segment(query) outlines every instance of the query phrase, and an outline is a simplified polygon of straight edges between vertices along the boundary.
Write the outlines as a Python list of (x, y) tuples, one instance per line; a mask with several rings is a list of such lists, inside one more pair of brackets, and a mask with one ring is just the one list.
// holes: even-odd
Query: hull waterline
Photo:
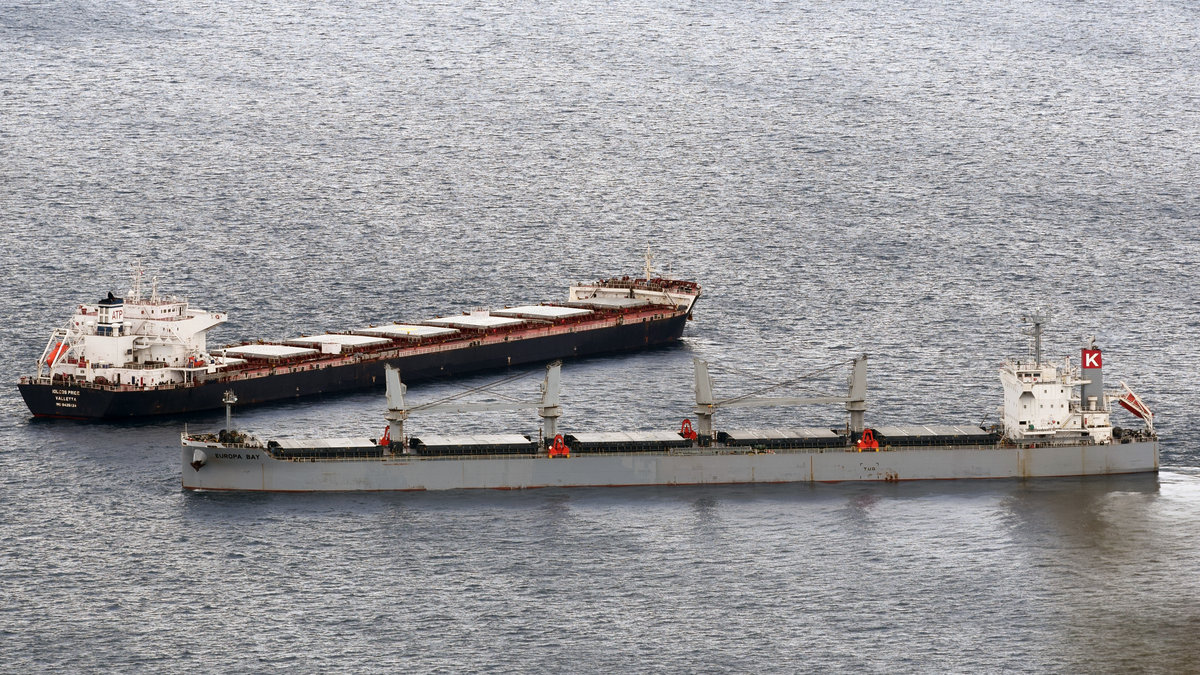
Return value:
[[(845, 451), (754, 453), (731, 451), (578, 456), (564, 458), (530, 457), (450, 458), (392, 457), (326, 460), (274, 459), (262, 449), (205, 447), (201, 444), (185, 444), (182, 449), (182, 482), (184, 489), (288, 492), (397, 491), (687, 485), (799, 483), (856, 481), (885, 482), (921, 480), (1034, 478), (1152, 473), (1158, 470), (1159, 447), (1157, 440), (1119, 444), (1048, 447), (920, 448), (874, 452)], [(197, 447), (206, 455), (204, 464), (195, 468)]]

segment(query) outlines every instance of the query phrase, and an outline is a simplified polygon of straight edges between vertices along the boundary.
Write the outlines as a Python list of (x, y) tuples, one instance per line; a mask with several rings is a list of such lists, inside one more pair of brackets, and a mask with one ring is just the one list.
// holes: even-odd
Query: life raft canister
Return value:
[(562, 435), (560, 434), (554, 437), (553, 442), (549, 450), (549, 457), (553, 458), (558, 457), (569, 457), (569, 448), (565, 443)]
[(699, 437), (697, 433), (693, 428), (692, 423), (688, 417), (682, 420), (680, 435), (684, 438), (690, 440), (695, 440)]
[(879, 447), (879, 442), (875, 439), (873, 430), (869, 428), (864, 429), (861, 439), (856, 443), (857, 448), (860, 452), (867, 449), (878, 451)]

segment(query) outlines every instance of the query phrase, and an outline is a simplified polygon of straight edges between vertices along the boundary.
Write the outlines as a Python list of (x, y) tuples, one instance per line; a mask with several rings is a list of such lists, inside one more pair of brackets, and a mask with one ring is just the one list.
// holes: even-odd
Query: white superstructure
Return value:
[(223, 366), (223, 360), (207, 352), (207, 332), (227, 319), (227, 315), (193, 308), (185, 299), (159, 295), (155, 283), (148, 298), (142, 295), (141, 269), (134, 271), (134, 284), (125, 299), (111, 294), (94, 304), (80, 304), (66, 325), (54, 331), (39, 360), (35, 381), (65, 380), (117, 385), (152, 386), (190, 382), (199, 374), (215, 372)]
[(1058, 444), (1088, 442), (1100, 444), (1113, 443), (1114, 437), (1111, 416), (1113, 402), (1136, 401), (1140, 411), (1125, 403), (1126, 408), (1145, 421), (1148, 430), (1153, 431), (1152, 414), (1126, 385), (1123, 393), (1104, 392), (1102, 375), (1103, 357), (1101, 349), (1091, 339), (1081, 350), (1079, 367), (1072, 366), (1069, 357), (1058, 364), (1041, 360), (1041, 334), (1046, 318), (1040, 314), (1025, 318), (1033, 325), (1030, 334), (1034, 339), (1034, 353), (1025, 359), (1010, 359), (1002, 365), (999, 372), (1004, 389), (1002, 412), (1004, 436), (1017, 444), (1044, 443)]

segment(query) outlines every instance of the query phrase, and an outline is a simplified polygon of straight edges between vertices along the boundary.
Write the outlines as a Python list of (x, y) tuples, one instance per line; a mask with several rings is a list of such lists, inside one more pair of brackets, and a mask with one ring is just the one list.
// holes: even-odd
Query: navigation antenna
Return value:
[(1032, 324), (1029, 330), (1026, 334), (1034, 338), (1034, 344), (1035, 364), (1040, 365), (1042, 361), (1041, 338), (1044, 326), (1050, 322), (1050, 316), (1043, 310), (1038, 310), (1033, 314), (1022, 317), (1022, 322)]

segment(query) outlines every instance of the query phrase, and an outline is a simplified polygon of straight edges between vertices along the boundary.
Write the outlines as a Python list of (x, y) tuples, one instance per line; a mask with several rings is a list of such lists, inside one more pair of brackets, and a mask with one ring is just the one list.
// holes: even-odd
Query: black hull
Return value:
[(216, 380), (192, 386), (133, 391), (84, 387), (74, 384), (18, 384), (19, 388), (33, 416), (78, 419), (112, 419), (145, 416), (179, 414), (222, 408), (224, 391), (233, 390), (238, 397), (238, 406), (384, 386), (384, 363), (398, 367), (405, 382), (416, 382), (530, 363), (642, 349), (668, 344), (679, 339), (687, 322), (684, 314), (666, 319), (633, 323), (592, 330), (530, 338), (396, 358), (364, 361), (333, 367), (234, 380)]

